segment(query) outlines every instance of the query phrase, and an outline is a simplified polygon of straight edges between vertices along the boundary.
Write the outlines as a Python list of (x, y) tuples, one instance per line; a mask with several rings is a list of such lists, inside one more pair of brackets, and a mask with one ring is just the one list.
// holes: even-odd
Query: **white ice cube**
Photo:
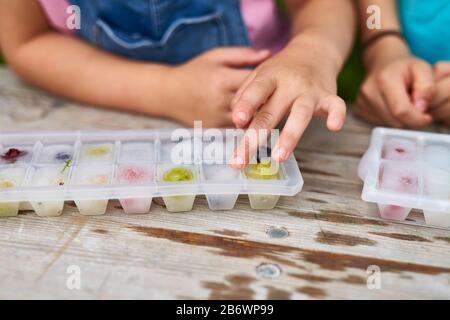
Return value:
[[(54, 167), (45, 167), (37, 168), (33, 176), (32, 180), (31, 185), (35, 187), (48, 187), (63, 188), (67, 181), (68, 170), (63, 167), (58, 166)], [(61, 200), (43, 201), (32, 201), (31, 205), (38, 216), (42, 216), (49, 217), (53, 217), (61, 215), (63, 210), (64, 205), (64, 201), (62, 198)], [(60, 196), (55, 193), (55, 196)]]
[(49, 146), (44, 146), (40, 153), (39, 157), (38, 162), (42, 164), (63, 163), (67, 161), (71, 161), (73, 157), (73, 145), (47, 145)]
[(408, 139), (396, 138), (388, 138), (384, 141), (383, 154), (383, 158), (390, 160), (406, 160), (410, 161), (418, 159), (419, 155), (417, 146), (416, 142)]
[(179, 142), (175, 142), (168, 140), (162, 140), (161, 145), (160, 160), (161, 162), (177, 164), (187, 164), (199, 161), (201, 151), (201, 147), (202, 143), (200, 139), (195, 138), (193, 139), (184, 139)]
[(120, 163), (128, 162), (143, 161), (149, 162), (153, 162), (154, 158), (154, 146), (153, 142), (129, 142), (127, 143), (123, 143), (121, 148), (120, 155)]
[[(83, 166), (77, 168), (76, 173), (75, 184), (87, 187), (88, 186), (93, 187), (93, 194), (95, 194), (95, 186), (99, 186), (108, 184), (111, 182), (112, 168), (111, 166)], [(101, 215), (105, 214), (107, 206), (108, 199), (88, 200), (80, 199), (76, 199), (75, 202), (79, 210), (81, 215)]]
[[(227, 165), (203, 165), (203, 171), (206, 181), (218, 182), (223, 181), (237, 181), (240, 177), (240, 172), (231, 168)], [(234, 208), (238, 196), (238, 192), (234, 194), (207, 194), (206, 196), (208, 203), (211, 210), (229, 210)]]
[(450, 169), (450, 147), (442, 145), (429, 145), (425, 147), (425, 159), (427, 167), (433, 167), (443, 169)]
[(219, 140), (217, 141), (207, 142), (203, 142), (203, 149), (202, 154), (204, 163), (209, 164), (230, 164), (232, 155), (236, 147), (237, 147), (233, 140), (227, 141)]
[(17, 187), (21, 185), (25, 174), (25, 169), (20, 167), (9, 167), (11, 168), (0, 169), (0, 217), (6, 217), (17, 216), (19, 209), (19, 202), (10, 202), (6, 200), (2, 200), (2, 191), (13, 187)]
[(204, 165), (203, 168), (204, 175), (206, 180), (209, 181), (227, 181), (239, 179), (241, 173), (237, 170), (232, 169), (230, 166), (226, 165)]
[(419, 186), (418, 177), (418, 171), (417, 167), (413, 166), (407, 165), (401, 162), (390, 162), (384, 164), (381, 169), (380, 176), (379, 187), (382, 189), (402, 193), (417, 194)]

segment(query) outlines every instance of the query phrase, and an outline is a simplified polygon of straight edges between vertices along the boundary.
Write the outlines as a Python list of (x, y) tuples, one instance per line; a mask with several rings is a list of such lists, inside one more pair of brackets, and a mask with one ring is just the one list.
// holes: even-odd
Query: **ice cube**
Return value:
[(441, 227), (447, 228), (450, 227), (450, 212), (440, 211), (436, 211), (424, 210), (424, 216), (426, 224)]
[(31, 161), (33, 153), (33, 147), (31, 146), (8, 146), (10, 147), (5, 147), (0, 153), (0, 164), (27, 163)]
[(425, 169), (424, 188), (425, 194), (431, 197), (446, 200), (450, 199), (450, 166), (446, 170), (442, 169), (430, 167)]
[[(31, 185), (35, 187), (44, 187), (51, 186), (59, 188), (63, 187), (67, 181), (68, 170), (63, 167), (57, 166), (55, 167), (43, 167), (36, 169), (32, 179)], [(35, 201), (31, 202), (31, 206), (32, 206), (37, 215), (47, 217), (53, 217), (61, 215), (63, 210), (64, 204), (64, 200), (46, 201)]]
[(161, 143), (160, 162), (170, 163), (177, 164), (189, 164), (199, 160), (199, 150), (198, 150), (201, 146), (201, 140), (197, 139), (183, 139), (178, 142), (174, 142), (169, 140), (162, 140)]
[(39, 156), (38, 163), (42, 164), (63, 163), (68, 161), (72, 161), (73, 157), (73, 145), (49, 145), (44, 147), (41, 151)]
[(450, 149), (448, 146), (440, 145), (427, 145), (425, 148), (425, 159), (427, 167), (433, 167), (442, 169), (446, 169), (450, 168)]
[(395, 205), (390, 205), (378, 204), (379, 212), (380, 216), (384, 219), (394, 220), (401, 221), (405, 220), (409, 214), (411, 210), (411, 208), (407, 208)]
[(211, 194), (206, 196), (209, 208), (212, 210), (231, 210), (234, 208), (236, 201), (238, 197), (238, 194), (229, 194), (219, 195)]
[(80, 159), (79, 159), (81, 163), (89, 162), (104, 163), (109, 163), (113, 162), (114, 158), (114, 145), (111, 143), (104, 143), (100, 144), (88, 144), (84, 145), (81, 151)]
[(183, 212), (187, 212), (192, 210), (195, 199), (195, 195), (189, 195), (185, 196), (167, 196), (163, 197), (163, 200), (166, 206), (167, 211), (174, 213)]
[(232, 141), (227, 142), (223, 140), (215, 140), (211, 142), (203, 142), (203, 159), (204, 163), (209, 164), (230, 164), (232, 155), (236, 146)]
[[(178, 166), (163, 164), (158, 167), (158, 181), (175, 185), (172, 190), (175, 195), (177, 192), (177, 184), (180, 184), (180, 193), (184, 193), (181, 189), (181, 184), (190, 182), (194, 182), (198, 180), (197, 174), (194, 166)], [(171, 212), (180, 212), (191, 211), (195, 200), (195, 194), (193, 195), (186, 195), (164, 196), (163, 197), (164, 202), (168, 211)]]
[[(413, 194), (417, 194), (419, 190), (418, 173), (418, 169), (414, 166), (409, 166), (402, 163), (390, 162), (383, 165), (380, 171), (380, 175), (379, 188), (385, 190), (401, 193)], [(380, 204), (379, 205), (380, 216), (386, 219), (397, 220), (405, 220), (412, 208), (405, 208), (400, 206), (389, 204), (388, 205)]]
[[(109, 184), (111, 181), (112, 167), (108, 166), (83, 166), (77, 168), (76, 173), (75, 184), (83, 186), (90, 186), (94, 187)], [(107, 206), (108, 199), (89, 200), (77, 199), (75, 202), (79, 210), (81, 215), (101, 215), (105, 214)], [(93, 192), (95, 193), (95, 189)]]
[(227, 181), (239, 179), (240, 173), (238, 170), (233, 170), (230, 166), (226, 165), (205, 165), (204, 167), (203, 165), (203, 170), (205, 177), (206, 181)]
[[(281, 177), (281, 173), (279, 169), (279, 165), (273, 161), (269, 158), (263, 157), (265, 158), (261, 158), (259, 163), (249, 165), (245, 170), (246, 179), (260, 181), (275, 180), (279, 180)], [(279, 199), (280, 195), (274, 195), (254, 194), (250, 192), (248, 196), (250, 202), (251, 208), (256, 209), (273, 209), (276, 205)]]
[(120, 163), (129, 162), (136, 162), (140, 161), (153, 162), (154, 158), (154, 146), (153, 142), (130, 142), (126, 143), (123, 143), (120, 154)]
[(398, 163), (390, 162), (383, 165), (380, 171), (380, 177), (379, 186), (381, 189), (390, 190), (396, 192), (403, 193), (414, 194), (418, 193), (419, 186), (418, 179), (418, 171), (417, 167), (403, 164), (404, 163)]
[(419, 151), (417, 145), (414, 141), (408, 139), (396, 138), (389, 138), (384, 141), (383, 154), (383, 159), (394, 160), (401, 160), (410, 161), (417, 160), (419, 156)]
[[(149, 166), (137, 165), (121, 165), (118, 170), (118, 182), (121, 184), (139, 184), (151, 182), (153, 181), (153, 167)], [(141, 214), (148, 213), (151, 207), (152, 197), (148, 198), (133, 198), (119, 199), (120, 202), (126, 214)]]
[(6, 217), (17, 216), (19, 209), (20, 202), (10, 202), (2, 200), (2, 190), (10, 188), (17, 187), (21, 185), (25, 175), (25, 169), (20, 167), (11, 167), (13, 168), (8, 168), (0, 170), (0, 217)]
[(250, 194), (248, 195), (249, 199), (251, 208), (254, 209), (262, 210), (273, 209), (276, 205), (280, 197), (279, 195), (266, 195)]
[[(202, 167), (206, 181), (214, 181), (218, 182), (223, 181), (232, 181), (240, 179), (240, 172), (231, 168), (227, 165), (206, 165)], [(237, 192), (236, 194), (210, 194), (206, 195), (209, 207), (212, 210), (229, 210), (234, 208), (238, 196)]]

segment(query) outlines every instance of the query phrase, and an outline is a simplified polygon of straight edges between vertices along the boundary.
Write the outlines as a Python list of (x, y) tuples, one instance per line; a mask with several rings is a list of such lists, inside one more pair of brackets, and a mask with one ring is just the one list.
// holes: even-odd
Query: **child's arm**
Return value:
[[(405, 41), (398, 36), (385, 36), (372, 43), (364, 52), (364, 59), (367, 75), (355, 104), (354, 112), (358, 115), (375, 124), (380, 125), (386, 124), (395, 127), (423, 127), (432, 121), (431, 116), (425, 113), (434, 91), (434, 81), (432, 67), (424, 61), (412, 56)], [(359, 0), (361, 34), (363, 43), (378, 33), (388, 30), (401, 31), (400, 25), (397, 14), (396, 1), (388, 0)], [(377, 5), (381, 11), (381, 29), (369, 29), (366, 22), (368, 17), (366, 10), (369, 5)]]
[[(327, 117), (327, 128), (333, 131), (339, 130), (344, 123), (346, 110), (345, 102), (336, 95), (336, 78), (351, 48), (355, 32), (356, 16), (352, 0), (330, 1), (326, 0), (285, 1), (291, 14), (293, 38), (284, 50), (258, 67), (248, 78), (237, 94), (233, 102), (233, 121), (237, 126), (255, 129), (273, 129), (288, 114), (288, 119), (272, 154), (275, 160), (282, 161), (287, 159), (297, 144), (313, 115), (323, 116)], [(240, 168), (248, 161), (250, 155), (255, 154), (254, 141), (243, 140), (233, 156), (232, 163), (233, 167)], [(251, 134), (247, 133), (246, 138), (250, 140)]]
[(246, 77), (250, 71), (239, 70), (233, 67), (244, 65), (256, 64), (267, 58), (269, 53), (240, 48), (214, 50), (178, 67), (132, 61), (113, 55), (89, 45), (73, 36), (69, 36), (56, 32), (50, 27), (44, 14), (35, 0), (0, 0), (0, 40), (5, 57), (11, 67), (24, 79), (40, 87), (60, 95), (80, 101), (95, 105), (146, 113), (158, 116), (169, 117), (192, 125), (192, 120), (204, 120), (205, 125), (220, 126), (231, 124), (231, 114), (229, 107), (233, 94)]

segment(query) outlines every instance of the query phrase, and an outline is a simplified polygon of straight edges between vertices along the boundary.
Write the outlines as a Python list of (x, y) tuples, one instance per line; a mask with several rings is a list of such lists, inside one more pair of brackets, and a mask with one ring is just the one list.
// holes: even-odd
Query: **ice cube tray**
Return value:
[(443, 227), (450, 227), (450, 135), (430, 133), (416, 131), (381, 128), (374, 128), (370, 146), (364, 155), (359, 165), (358, 172), (359, 176), (364, 182), (362, 194), (362, 199), (369, 202), (377, 203), (381, 217), (393, 220), (405, 220), (412, 208), (423, 210), (426, 224)]
[[(164, 129), (158, 130), (86, 131), (0, 133), (0, 216), (15, 216), (22, 207), (32, 208), (39, 216), (56, 216), (61, 215), (65, 201), (74, 201), (82, 215), (104, 215), (109, 199), (118, 199), (126, 213), (149, 213), (153, 197), (163, 197), (168, 211), (178, 212), (191, 210), (197, 195), (205, 195), (211, 210), (228, 210), (233, 208), (239, 194), (247, 194), (252, 197), (251, 205), (255, 208), (273, 209), (277, 201), (267, 201), (282, 196), (293, 196), (302, 190), (303, 180), (296, 161), (293, 156), (279, 167), (278, 179), (258, 180), (248, 178), (244, 171), (234, 171), (225, 164), (231, 148), (225, 137), (232, 138), (236, 144), (243, 131), (228, 129), (211, 131), (205, 130), (201, 131), (182, 129)], [(170, 155), (181, 153), (183, 157), (175, 162)]]

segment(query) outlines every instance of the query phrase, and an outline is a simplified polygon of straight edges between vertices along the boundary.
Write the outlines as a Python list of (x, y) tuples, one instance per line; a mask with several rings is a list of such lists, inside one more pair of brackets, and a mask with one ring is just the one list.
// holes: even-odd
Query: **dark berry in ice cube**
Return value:
[(2, 159), (11, 163), (13, 163), (17, 161), (17, 159), (27, 154), (27, 151), (21, 150), (14, 148), (10, 148), (8, 151), (1, 156)]
[(64, 152), (60, 152), (55, 155), (55, 159), (58, 160), (63, 161), (70, 160), (71, 158), (71, 154)]

